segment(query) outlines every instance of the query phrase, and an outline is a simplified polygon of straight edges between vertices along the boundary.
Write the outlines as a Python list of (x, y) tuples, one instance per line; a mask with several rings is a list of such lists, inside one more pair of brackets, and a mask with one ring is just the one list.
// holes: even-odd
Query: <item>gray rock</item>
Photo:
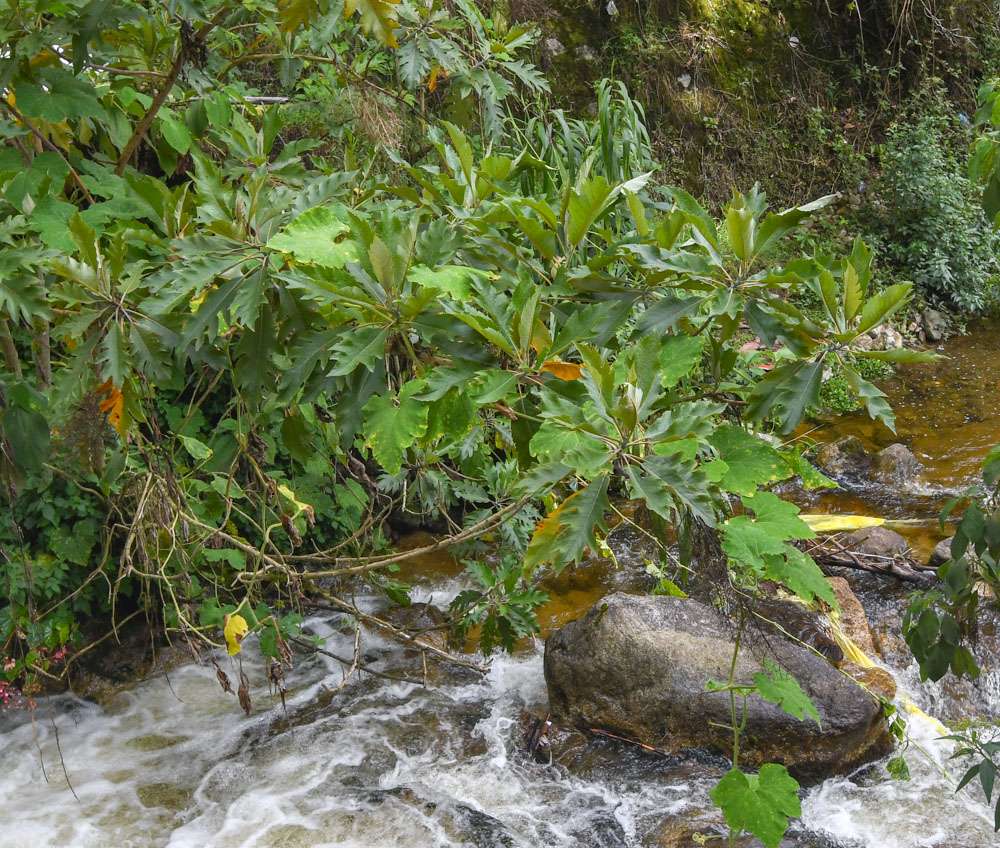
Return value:
[(857, 554), (890, 558), (905, 555), (909, 549), (906, 539), (896, 532), (881, 526), (872, 526), (855, 531), (838, 540), (843, 546)]
[(945, 314), (930, 308), (922, 310), (921, 317), (921, 323), (926, 340), (932, 342), (940, 341), (944, 337), (947, 326), (947, 320)]
[(856, 436), (844, 436), (832, 442), (824, 445), (819, 449), (814, 462), (825, 472), (836, 475), (859, 475), (867, 471), (871, 465), (872, 459), (862, 442)]
[(873, 458), (870, 473), (870, 478), (878, 482), (897, 485), (909, 482), (916, 478), (922, 466), (911, 451), (902, 444), (895, 443), (876, 453)]
[(936, 545), (929, 558), (928, 564), (932, 566), (938, 567), (951, 559), (951, 548), (952, 538), (943, 539)]
[[(732, 659), (734, 628), (719, 612), (694, 600), (652, 596), (632, 596), (616, 593), (595, 604), (584, 617), (552, 633), (546, 643), (545, 672), (552, 714), (585, 729), (600, 729), (673, 752), (692, 747), (708, 747), (722, 752), (731, 751), (732, 735), (724, 726), (730, 722), (729, 695), (705, 690), (707, 680), (727, 680)], [(747, 728), (741, 749), (741, 763), (756, 768), (766, 762), (783, 762), (792, 773), (808, 779), (822, 779), (877, 759), (892, 749), (892, 742), (882, 711), (873, 699), (826, 661), (800, 646), (770, 638), (745, 641), (736, 666), (736, 680), (749, 683), (766, 655), (792, 674), (813, 700), (822, 720), (822, 730), (811, 720), (800, 721), (757, 696), (747, 699)]]
[(560, 40), (554, 37), (548, 37), (543, 40), (542, 45), (542, 50), (543, 54), (550, 58), (565, 54), (566, 50), (565, 47)]
[(597, 56), (593, 49), (589, 45), (584, 44), (577, 48), (575, 52), (575, 55), (578, 60), (586, 62), (596, 62)]

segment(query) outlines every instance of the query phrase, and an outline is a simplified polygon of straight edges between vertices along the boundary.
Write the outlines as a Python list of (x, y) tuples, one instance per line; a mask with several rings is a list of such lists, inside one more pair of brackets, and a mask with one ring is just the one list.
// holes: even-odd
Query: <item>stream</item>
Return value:
[[(269, 694), (260, 655), (249, 639), (243, 655), (254, 704), (249, 718), (218, 685), (212, 666), (188, 663), (116, 695), (101, 706), (65, 694), (42, 702), (33, 717), (23, 711), (0, 712), (0, 848), (160, 848), (267, 848), (472, 846), (478, 848), (517, 846), (684, 846), (696, 844), (695, 835), (725, 833), (707, 793), (729, 766), (722, 759), (669, 757), (610, 739), (596, 738), (569, 768), (536, 761), (519, 741), (522, 710), (546, 710), (541, 639), (510, 656), (494, 656), (488, 674), (436, 663), (424, 668), (420, 657), (366, 630), (362, 649), (372, 674), (354, 675), (343, 687), (344, 665), (329, 656), (298, 657), (288, 674), (287, 708)], [(906, 534), (914, 550), (924, 557), (941, 537), (936, 514), (948, 494), (976, 482), (978, 463), (1000, 438), (1000, 325), (983, 323), (944, 345), (949, 360), (904, 368), (882, 386), (897, 414), (897, 435), (855, 414), (809, 433), (818, 442), (853, 432), (875, 449), (902, 440), (925, 466), (924, 483), (913, 490), (801, 493), (795, 497), (807, 511), (844, 511), (922, 520)], [(963, 773), (933, 718), (908, 715), (910, 781), (891, 780), (882, 762), (804, 790), (803, 813), (782, 844), (791, 848), (976, 848), (1000, 844), (978, 785), (955, 794), (953, 784)], [(598, 560), (584, 568), (568, 569), (547, 587), (555, 600), (540, 613), (544, 633), (581, 613), (607, 592), (648, 590), (639, 539), (623, 535), (615, 542), (616, 561)], [(987, 674), (976, 686), (921, 685), (915, 668), (901, 659), (891, 667), (901, 690), (931, 716), (952, 717), (968, 713), (1000, 717), (1000, 680)], [(897, 644), (902, 591), (894, 579), (870, 577), (860, 594), (879, 645)], [(442, 603), (462, 584), (460, 565), (439, 555), (410, 563), (400, 576), (414, 585), (413, 600)], [(336, 615), (306, 620), (305, 633), (326, 638), (326, 651), (350, 657), (354, 643)], [(221, 655), (217, 661), (235, 678), (234, 658)]]

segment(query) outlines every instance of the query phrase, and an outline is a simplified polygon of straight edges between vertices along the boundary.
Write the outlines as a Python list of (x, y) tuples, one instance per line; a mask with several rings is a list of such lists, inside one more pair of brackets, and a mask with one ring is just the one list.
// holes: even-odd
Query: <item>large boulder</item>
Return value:
[(870, 473), (871, 478), (878, 482), (897, 485), (911, 482), (918, 474), (922, 466), (911, 451), (902, 444), (894, 443), (875, 454), (872, 459)]
[(844, 436), (834, 441), (821, 446), (816, 456), (814, 463), (826, 473), (839, 477), (850, 476), (858, 476), (868, 471), (872, 463), (872, 458), (862, 442), (856, 436)]
[[(602, 730), (668, 751), (705, 747), (724, 752), (732, 750), (729, 694), (706, 691), (707, 680), (728, 680), (735, 635), (733, 624), (712, 608), (691, 599), (613, 594), (594, 605), (582, 619), (571, 622), (551, 634), (546, 643), (545, 672), (552, 714), (584, 729)], [(893, 745), (880, 705), (826, 661), (806, 649), (775, 638), (745, 639), (736, 667), (736, 680), (747, 684), (762, 667), (762, 659), (767, 656), (791, 673), (814, 701), (822, 722), (822, 730), (810, 719), (800, 721), (755, 695), (747, 700), (747, 728), (741, 740), (741, 763), (755, 768), (766, 762), (783, 762), (793, 774), (812, 780), (847, 771), (885, 755)]]

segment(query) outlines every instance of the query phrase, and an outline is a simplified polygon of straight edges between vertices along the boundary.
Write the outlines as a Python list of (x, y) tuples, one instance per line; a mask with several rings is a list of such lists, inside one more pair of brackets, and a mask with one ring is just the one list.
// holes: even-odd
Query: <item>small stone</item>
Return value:
[(589, 45), (585, 44), (577, 48), (575, 55), (578, 60), (588, 62), (592, 62), (596, 61), (597, 55)]
[(606, 11), (609, 16), (613, 18), (618, 17), (619, 11), (614, 1), (615, 0), (608, 0), (606, 7)]
[(872, 460), (863, 443), (856, 436), (845, 436), (821, 447), (816, 456), (815, 462), (823, 471), (831, 474), (850, 475), (859, 475), (870, 467)]
[(936, 545), (929, 558), (928, 564), (936, 567), (940, 566), (951, 559), (951, 547), (952, 539), (950, 537), (941, 541)]
[(904, 555), (909, 551), (909, 545), (903, 536), (882, 526), (874, 526), (855, 531), (839, 540), (843, 546), (856, 554), (889, 558)]

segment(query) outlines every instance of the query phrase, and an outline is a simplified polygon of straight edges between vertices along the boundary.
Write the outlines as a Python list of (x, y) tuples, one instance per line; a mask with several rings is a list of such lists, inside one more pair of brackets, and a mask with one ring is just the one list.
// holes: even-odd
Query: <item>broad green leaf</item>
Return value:
[(571, 246), (575, 247), (583, 240), (594, 224), (607, 207), (613, 195), (613, 189), (601, 175), (591, 180), (584, 182), (579, 188), (572, 191), (569, 200), (569, 218), (567, 228), (567, 234)]
[(715, 525), (716, 504), (712, 497), (708, 479), (703, 469), (698, 468), (693, 461), (685, 459), (679, 452), (668, 456), (647, 456), (642, 463), (642, 474), (631, 464), (627, 470), (631, 497), (644, 499), (649, 509), (668, 521), (674, 520), (685, 508), (710, 527)]
[(613, 457), (609, 444), (596, 436), (576, 428), (564, 426), (552, 419), (543, 422), (531, 439), (529, 448), (531, 455), (546, 463), (560, 463), (571, 467), (581, 476), (592, 477), (603, 471)]
[(728, 206), (724, 213), (730, 245), (738, 258), (744, 262), (749, 261), (754, 253), (754, 246), (756, 223), (752, 210), (742, 204), (742, 197), (739, 204), (735, 201)]
[(409, 269), (408, 278), (422, 286), (429, 288), (437, 292), (447, 294), (457, 301), (466, 301), (470, 299), (472, 282), (478, 278), (484, 278), (488, 275), (481, 270), (460, 266), (437, 266), (430, 268), (424, 265), (414, 265)]
[(94, 87), (85, 79), (75, 76), (64, 68), (49, 66), (39, 71), (39, 77), (44, 86), (23, 82), (16, 85), (14, 91), (16, 107), (28, 118), (38, 118), (53, 123), (59, 123), (67, 119), (86, 117), (100, 119), (106, 118), (106, 112), (98, 100)]
[(841, 359), (841, 365), (849, 386), (865, 407), (869, 415), (874, 420), (879, 419), (895, 434), (895, 421), (894, 414), (886, 399), (886, 395), (874, 385), (861, 377), (855, 369)]
[(779, 706), (787, 713), (802, 721), (807, 714), (822, 729), (820, 718), (815, 706), (794, 677), (788, 672), (767, 658), (762, 661), (768, 673), (755, 673), (753, 677), (757, 691), (764, 699)]
[(168, 116), (162, 115), (160, 122), (160, 130), (167, 142), (174, 150), (183, 155), (187, 153), (191, 146), (192, 140), (190, 132), (185, 124), (180, 121)]
[(761, 486), (788, 476), (788, 467), (776, 450), (763, 440), (734, 425), (722, 425), (707, 440), (719, 453), (728, 466), (728, 470), (719, 483), (724, 490), (742, 495), (752, 495)]
[(36, 204), (29, 217), (29, 221), (38, 229), (40, 238), (46, 246), (65, 252), (72, 253), (75, 249), (75, 244), (68, 231), (69, 220), (78, 212), (75, 206), (50, 194), (45, 194)]
[(803, 456), (801, 447), (797, 446), (792, 450), (779, 452), (782, 457), (788, 465), (791, 474), (800, 476), (803, 487), (808, 490), (819, 488), (835, 488), (838, 484), (833, 480), (824, 475)]
[(246, 554), (242, 551), (231, 548), (223, 548), (219, 549), (207, 548), (202, 548), (202, 554), (206, 561), (211, 562), (225, 562), (232, 568), (237, 571), (245, 571), (246, 567)]
[(365, 446), (371, 449), (374, 457), (391, 476), (399, 473), (406, 450), (415, 444), (426, 433), (429, 409), (428, 404), (413, 398), (427, 387), (423, 380), (411, 380), (403, 386), (397, 397), (389, 394), (374, 396), (363, 406)]
[(820, 403), (819, 396), (823, 370), (823, 360), (808, 360), (780, 365), (759, 381), (750, 392), (746, 414), (750, 420), (762, 421), (770, 416), (778, 421), (780, 433), (789, 433), (803, 420), (810, 407), (818, 407)]
[(764, 253), (777, 241), (792, 231), (813, 212), (823, 208), (836, 199), (839, 195), (828, 195), (806, 204), (767, 215), (761, 223), (754, 248), (754, 254), (759, 255)]
[(912, 283), (902, 283), (890, 286), (880, 291), (868, 299), (861, 311), (861, 318), (856, 330), (859, 335), (876, 326), (908, 303), (912, 288)]
[(181, 434), (177, 434), (177, 438), (181, 441), (186, 450), (196, 461), (201, 462), (210, 458), (213, 454), (212, 449), (198, 439), (194, 437)]
[(764, 576), (768, 579), (783, 583), (796, 595), (805, 601), (810, 602), (815, 598), (819, 598), (832, 608), (837, 609), (836, 597), (830, 584), (819, 567), (809, 555), (790, 545), (785, 544), (783, 555), (764, 555)]
[(525, 567), (531, 569), (542, 564), (551, 564), (558, 570), (568, 564), (580, 561), (587, 547), (596, 552), (598, 545), (596, 531), (608, 531), (603, 512), (610, 509), (607, 493), (610, 475), (605, 473), (565, 500), (539, 523), (528, 546), (525, 558)]
[(386, 329), (374, 326), (363, 326), (349, 329), (331, 348), (336, 354), (333, 358), (334, 364), (327, 376), (344, 376), (350, 374), (361, 366), (370, 372), (374, 370), (375, 363), (384, 356), (388, 333)]
[(663, 333), (675, 329), (680, 318), (693, 314), (702, 302), (702, 298), (694, 297), (677, 298), (670, 296), (665, 296), (653, 304), (640, 315), (636, 322), (636, 334), (644, 334), (651, 332)]
[(318, 206), (303, 212), (286, 226), (282, 232), (272, 237), (267, 244), (268, 249), (291, 255), (299, 262), (309, 263), (332, 269), (342, 269), (347, 262), (359, 261), (360, 252), (356, 243), (352, 239), (337, 240), (350, 229), (348, 225), (338, 218), (328, 206)]
[(53, 553), (61, 559), (82, 566), (88, 566), (91, 554), (97, 542), (98, 525), (92, 518), (86, 518), (73, 523), (72, 531), (67, 524), (60, 525), (51, 538), (50, 546)]
[(470, 397), (476, 404), (481, 406), (499, 401), (515, 390), (518, 383), (519, 375), (515, 372), (501, 370), (479, 371), (469, 388)]
[(48, 456), (50, 448), (50, 432), (48, 422), (41, 413), (18, 406), (10, 406), (0, 416), (0, 430), (10, 445), (12, 461), (20, 468), (27, 471), (36, 470), (42, 466)]
[(681, 379), (691, 374), (701, 361), (704, 340), (703, 336), (672, 335), (663, 339), (660, 355), (659, 368), (662, 386), (666, 388), (673, 387)]
[(784, 766), (772, 763), (763, 764), (758, 775), (748, 775), (736, 768), (730, 770), (710, 792), (713, 804), (721, 809), (728, 825), (735, 831), (747, 831), (762, 841), (767, 848), (777, 848), (787, 828), (789, 817), (801, 816), (801, 807), (798, 796), (799, 785), (788, 773)]

